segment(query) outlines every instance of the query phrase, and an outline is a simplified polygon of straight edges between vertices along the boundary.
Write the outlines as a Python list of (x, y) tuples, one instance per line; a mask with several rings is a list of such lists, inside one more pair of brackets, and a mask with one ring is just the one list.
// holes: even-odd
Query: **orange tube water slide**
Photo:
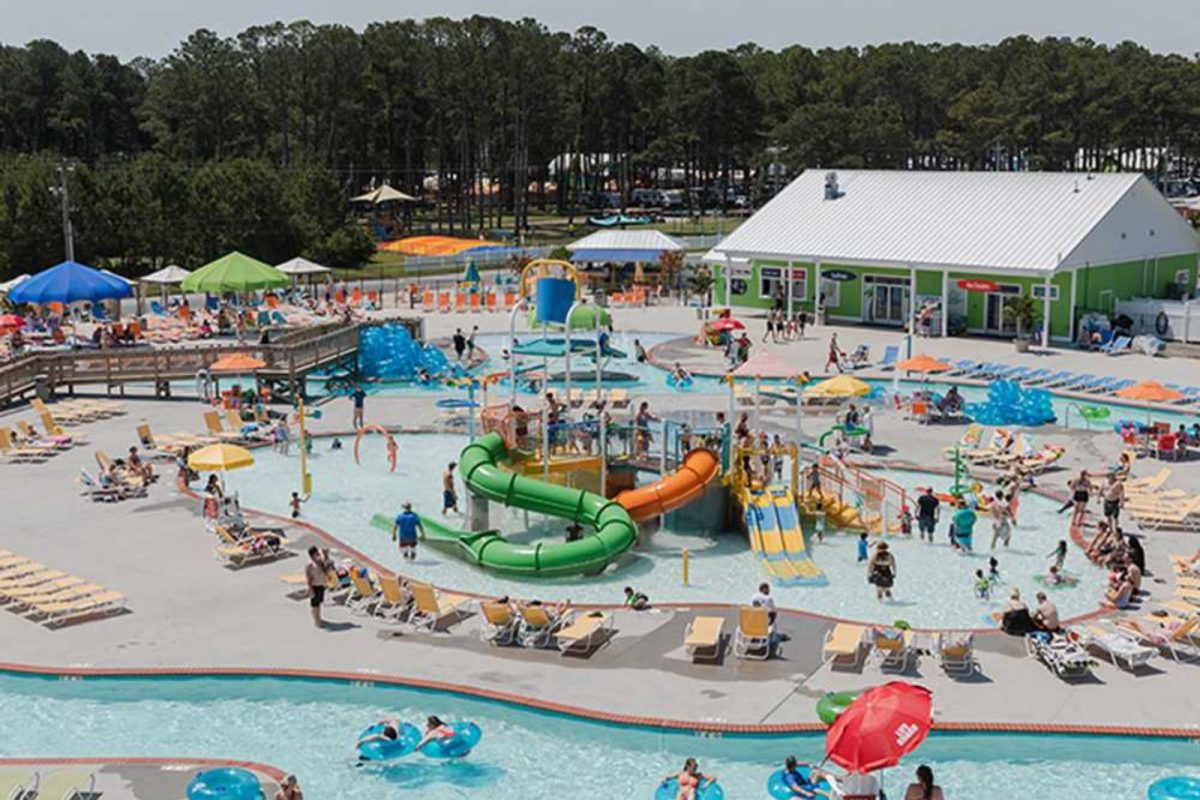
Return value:
[(635, 521), (641, 521), (661, 515), (686, 505), (699, 497), (708, 483), (719, 474), (720, 466), (716, 455), (710, 449), (698, 448), (687, 453), (678, 469), (653, 484), (621, 492), (614, 500), (623, 507)]

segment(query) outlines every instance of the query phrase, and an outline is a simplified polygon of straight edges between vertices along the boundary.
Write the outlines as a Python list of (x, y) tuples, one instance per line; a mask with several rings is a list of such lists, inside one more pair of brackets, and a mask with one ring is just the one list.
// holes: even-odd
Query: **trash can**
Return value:
[(35, 395), (43, 402), (50, 402), (53, 398), (53, 391), (48, 374), (37, 374), (35, 377)]

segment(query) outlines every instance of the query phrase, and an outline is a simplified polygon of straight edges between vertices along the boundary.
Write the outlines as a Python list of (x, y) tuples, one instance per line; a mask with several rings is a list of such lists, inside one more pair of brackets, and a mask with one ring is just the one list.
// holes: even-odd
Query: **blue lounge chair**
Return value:
[(218, 298), (210, 295), (206, 298), (205, 307), (207, 311), (216, 312), (220, 309), (220, 306)]
[(1050, 369), (1040, 368), (1029, 372), (1020, 379), (1023, 384), (1031, 385), (1043, 381), (1053, 374)]
[(91, 315), (93, 320), (99, 322), (107, 322), (111, 321), (106, 312), (102, 303), (98, 302), (94, 302), (91, 306)]
[(1131, 386), (1135, 385), (1137, 381), (1130, 379), (1120, 379), (1106, 389), (1107, 393), (1115, 393)]
[(277, 325), (281, 326), (285, 326), (288, 324), (287, 320), (281, 312), (275, 309), (271, 314), (272, 321)]
[(271, 322), (269, 313), (265, 310), (259, 310), (256, 315), (256, 326), (261, 328), (270, 326)]
[(1132, 341), (1130, 337), (1124, 336), (1119, 336), (1107, 344), (1099, 347), (1099, 351), (1109, 355), (1114, 355), (1121, 354), (1129, 350)]
[(1030, 367), (1026, 366), (1018, 366), (1005, 373), (1003, 377), (1006, 380), (1020, 382), (1032, 371)]
[(1063, 388), (1073, 390), (1077, 390), (1081, 385), (1096, 381), (1098, 377), (1091, 373), (1084, 373), (1074, 377), (1074, 378), (1059, 385)]
[(894, 369), (896, 362), (897, 364), (899, 353), (899, 346), (895, 345), (888, 345), (881, 360), (875, 365), (877, 369), (885, 371)]
[(950, 375), (962, 375), (971, 371), (977, 367), (979, 363), (966, 359), (961, 359), (951, 363), (952, 369), (947, 373)]
[(1091, 393), (1104, 393), (1108, 387), (1117, 382), (1118, 379), (1108, 376), (1099, 376), (1072, 386), (1071, 388), (1075, 391)]
[(1076, 380), (1077, 376), (1071, 370), (1062, 370), (1052, 376), (1040, 382), (1043, 387), (1059, 387), (1064, 386)]
[(162, 306), (158, 301), (152, 300), (150, 303), (150, 309), (152, 314), (159, 316), (164, 316), (165, 312)]

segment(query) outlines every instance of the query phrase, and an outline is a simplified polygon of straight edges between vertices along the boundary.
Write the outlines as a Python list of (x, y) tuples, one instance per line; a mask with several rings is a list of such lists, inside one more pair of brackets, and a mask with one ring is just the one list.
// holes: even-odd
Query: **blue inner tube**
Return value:
[[(767, 783), (767, 791), (771, 798), (778, 800), (794, 800), (798, 795), (793, 792), (790, 783), (784, 779), (785, 770), (781, 768), (770, 774)], [(824, 779), (814, 784), (810, 782), (811, 772), (809, 766), (799, 766), (796, 771), (802, 776), (804, 786), (810, 790), (814, 787), (822, 791), (831, 792), (831, 787)]]
[(1200, 778), (1189, 776), (1171, 776), (1154, 781), (1148, 789), (1148, 800), (1200, 800)]
[(455, 409), (474, 408), (478, 407), (478, 403), (470, 400), (455, 398), (447, 398), (435, 401), (435, 406), (442, 409)]
[(259, 779), (255, 774), (245, 769), (232, 767), (209, 770), (199, 773), (189, 784), (187, 790), (187, 800), (260, 800), (262, 792)]
[[(702, 783), (695, 795), (697, 800), (724, 800), (725, 794), (719, 782), (711, 781)], [(679, 791), (678, 780), (672, 777), (659, 784), (654, 795), (655, 800), (676, 800)]]
[(694, 382), (693, 377), (689, 375), (682, 380), (679, 380), (674, 373), (668, 373), (666, 380), (667, 384), (672, 387), (681, 390), (683, 390), (691, 388)]
[(427, 757), (437, 759), (445, 759), (466, 757), (479, 742), (482, 736), (481, 729), (473, 722), (462, 721), (449, 723), (449, 727), (455, 731), (455, 736), (447, 738), (433, 740), (425, 745), (420, 752)]
[(366, 728), (359, 736), (359, 743), (355, 746), (360, 759), (371, 761), (380, 761), (393, 759), (405, 756), (414, 752), (416, 744), (420, 741), (422, 734), (415, 726), (407, 722), (400, 723), (400, 729), (396, 740), (378, 739), (367, 742), (361, 741), (369, 737), (381, 734), (386, 723), (380, 722)]

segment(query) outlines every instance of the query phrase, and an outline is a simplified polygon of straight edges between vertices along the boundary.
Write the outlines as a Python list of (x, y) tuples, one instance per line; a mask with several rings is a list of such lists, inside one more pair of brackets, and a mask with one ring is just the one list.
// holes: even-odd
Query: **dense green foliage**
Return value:
[(956, 169), (1192, 169), (1200, 155), (1200, 61), (1152, 53), (1130, 42), (1110, 47), (1082, 40), (1012, 38), (991, 46), (891, 44), (860, 49), (767, 51), (751, 45), (681, 57), (610, 41), (597, 29), (556, 33), (535, 22), (474, 18), (377, 23), (360, 33), (346, 27), (301, 22), (253, 27), (230, 39), (200, 29), (159, 62), (68, 52), (48, 40), (0, 49), (0, 274), (35, 269), (61, 257), (54, 167), (68, 159), (80, 257), (145, 270), (172, 259), (189, 265), (236, 247), (270, 261), (302, 253), (352, 266), (369, 254), (366, 236), (346, 218), (347, 198), (383, 180), (430, 203), (421, 214), (446, 231), (526, 227), (531, 209), (566, 212), (597, 205), (596, 191), (613, 191), (626, 206), (635, 186), (691, 186), (686, 207), (726, 205), (738, 194), (759, 203), (800, 168), (820, 166)]

